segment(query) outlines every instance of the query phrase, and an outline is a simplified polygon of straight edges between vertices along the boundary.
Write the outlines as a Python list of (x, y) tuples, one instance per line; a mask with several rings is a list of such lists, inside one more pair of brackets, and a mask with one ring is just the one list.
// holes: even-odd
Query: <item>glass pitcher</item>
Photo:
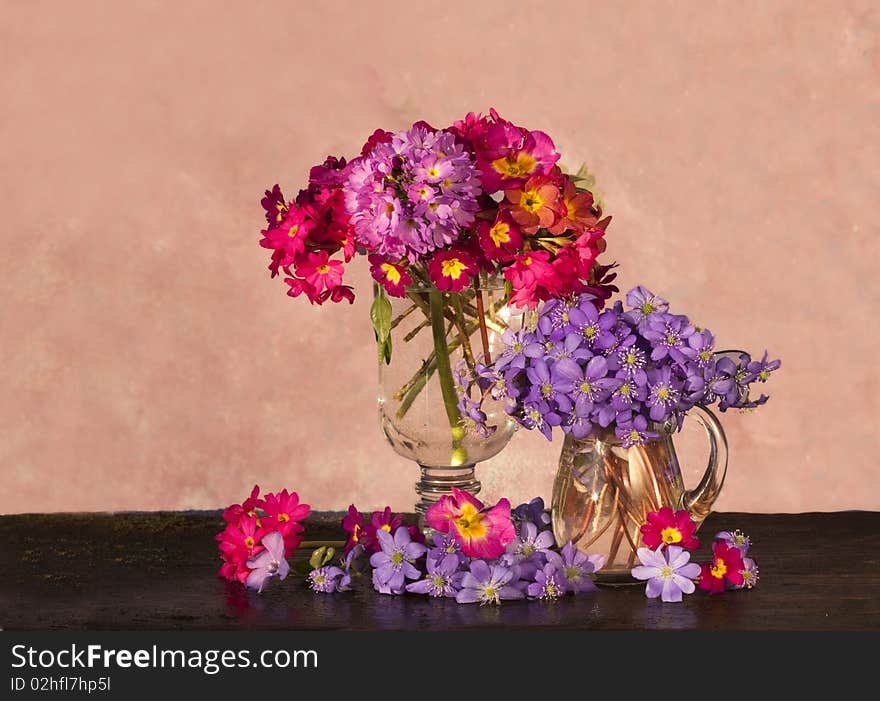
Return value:
[(553, 531), (558, 543), (572, 542), (583, 551), (607, 556), (606, 566), (597, 573), (602, 582), (633, 582), (629, 572), (637, 562), (636, 549), (642, 547), (640, 526), (645, 523), (647, 513), (668, 506), (674, 510), (687, 509), (699, 528), (720, 493), (727, 467), (727, 441), (722, 427), (715, 415), (703, 406), (695, 406), (688, 416), (695, 416), (705, 429), (710, 443), (709, 464), (699, 484), (692, 491), (685, 488), (673, 441), (674, 424), (659, 428), (660, 436), (642, 445), (624, 448), (612, 429), (582, 440), (566, 436), (553, 489), (552, 508)]

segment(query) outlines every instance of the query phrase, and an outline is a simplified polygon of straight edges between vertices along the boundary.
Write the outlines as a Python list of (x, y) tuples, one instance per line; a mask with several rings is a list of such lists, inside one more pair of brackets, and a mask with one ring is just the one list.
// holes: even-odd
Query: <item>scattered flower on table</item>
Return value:
[(691, 550), (699, 548), (699, 543), (695, 536), (696, 526), (687, 510), (680, 510), (675, 512), (667, 505), (656, 512), (649, 512), (646, 517), (647, 521), (640, 529), (644, 543), (650, 549), (655, 549), (662, 545), (676, 545)]
[(308, 576), (312, 590), (316, 592), (325, 593), (332, 593), (339, 590), (339, 584), (344, 574), (343, 570), (338, 567), (326, 565), (312, 570)]
[(300, 503), (297, 493), (285, 489), (277, 493), (268, 493), (261, 499), (259, 486), (255, 485), (249, 497), (239, 504), (232, 504), (224, 510), (223, 517), (226, 524), (224, 530), (215, 536), (223, 562), (218, 575), (231, 581), (246, 583), (253, 569), (248, 562), (265, 550), (265, 540), (271, 533), (278, 533), (283, 543), (285, 561), (300, 544), (303, 527), (299, 522), (310, 514), (310, 505)]
[(690, 594), (695, 590), (694, 579), (700, 575), (700, 565), (690, 562), (690, 553), (678, 545), (670, 545), (664, 548), (662, 545), (653, 550), (646, 547), (639, 548), (637, 552), (641, 565), (633, 567), (632, 576), (640, 580), (647, 580), (646, 595), (649, 599), (660, 597), (665, 602), (682, 602), (682, 594)]
[(459, 591), (464, 574), (459, 568), (461, 563), (456, 553), (451, 553), (438, 558), (427, 558), (427, 574), (423, 579), (406, 585), (406, 592), (420, 594), (427, 594), (433, 597), (455, 597)]
[(406, 579), (413, 580), (420, 578), (420, 573), (413, 563), (428, 550), (423, 544), (412, 541), (409, 529), (404, 526), (400, 526), (395, 530), (393, 535), (381, 529), (376, 532), (381, 550), (373, 554), (370, 559), (370, 563), (373, 568), (373, 576), (374, 586), (380, 593), (391, 594), (399, 594), (403, 592)]
[(461, 589), (456, 595), (456, 602), (461, 603), (499, 604), (503, 600), (512, 600), (525, 598), (525, 594), (520, 586), (517, 586), (516, 570), (499, 564), (489, 564), (480, 558), (471, 562), (469, 570), (465, 573), (462, 579)]
[(756, 586), (759, 579), (759, 571), (756, 563), (754, 559), (747, 557), (743, 557), (743, 568), (741, 572), (743, 583), (739, 588), (746, 588), (750, 589)]
[(539, 533), (535, 524), (531, 522), (526, 522), (522, 525), (520, 534), (508, 546), (506, 551), (502, 556), (502, 560), (507, 566), (519, 565), (521, 572), (527, 576), (533, 574), (544, 565), (551, 548), (556, 544), (551, 530), (544, 530)]
[(731, 546), (723, 541), (714, 541), (713, 546), (713, 562), (703, 564), (698, 582), (700, 589), (713, 594), (723, 593), (728, 583), (735, 588), (741, 588), (744, 581), (743, 571), (744, 565), (741, 553), (737, 547)]
[(453, 533), (462, 545), (462, 552), (469, 556), (490, 559), (494, 559), (502, 555), (509, 544), (514, 540), (515, 532), (511, 519), (510, 505), (508, 499), (500, 499), (496, 505), (486, 508), (482, 502), (466, 492), (453, 488), (453, 496), (445, 495), (432, 505), (425, 514), (425, 521), (432, 528), (442, 533)]
[(547, 552), (548, 561), (555, 565), (561, 576), (566, 590), (575, 593), (579, 593), (596, 591), (597, 588), (590, 575), (601, 569), (605, 565), (606, 557), (600, 554), (587, 554), (576, 548), (570, 540), (562, 548), (561, 553)]
[(279, 531), (274, 531), (263, 537), (262, 542), (264, 549), (254, 557), (247, 560), (246, 565), (251, 570), (245, 582), (248, 588), (261, 592), (270, 580), (276, 578), (283, 580), (288, 576), (289, 566), (285, 556), (285, 546), (283, 537)]
[(528, 585), (527, 590), (529, 597), (535, 598), (556, 600), (566, 592), (565, 581), (563, 577), (553, 562), (549, 562), (540, 569), (536, 571), (533, 582)]
[(348, 591), (351, 587), (353, 575), (356, 574), (355, 563), (364, 551), (363, 545), (358, 544), (346, 553), (342, 561), (342, 569), (343, 573), (337, 585), (337, 590), (341, 592)]
[(739, 529), (732, 531), (723, 531), (716, 534), (715, 540), (719, 540), (724, 542), (728, 545), (739, 549), (742, 556), (747, 555), (751, 542), (750, 538)]

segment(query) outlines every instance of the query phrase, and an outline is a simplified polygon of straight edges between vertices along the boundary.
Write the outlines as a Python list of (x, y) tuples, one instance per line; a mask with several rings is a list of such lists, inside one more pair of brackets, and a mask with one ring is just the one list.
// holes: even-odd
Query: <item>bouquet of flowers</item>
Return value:
[(483, 401), (505, 399), (507, 411), (522, 427), (539, 430), (550, 440), (554, 426), (580, 440), (600, 429), (612, 429), (625, 448), (656, 438), (662, 425), (680, 428), (685, 415), (696, 403), (706, 406), (717, 403), (720, 410), (754, 408), (768, 401), (766, 394), (750, 400), (749, 389), (755, 383), (764, 383), (782, 361), (769, 361), (767, 351), (759, 361), (744, 352), (715, 353), (715, 339), (710, 330), (693, 325), (687, 316), (669, 313), (669, 302), (638, 286), (627, 293), (627, 310), (619, 300), (612, 307), (601, 312), (601, 302), (589, 293), (567, 299), (555, 299), (544, 304), (533, 326), (504, 333), (505, 351), (491, 364), (477, 366), (473, 372), (463, 366), (456, 374), (460, 410), (489, 433), (494, 427), (484, 425)]
[[(376, 294), (370, 312), (381, 362), (391, 363), (393, 330), (412, 312), (424, 317), (403, 338), (408, 343), (424, 329), (431, 328), (432, 349), (393, 396), (397, 400), (396, 417), (402, 419), (431, 376), (437, 375), (453, 442), (446, 464), (461, 464), (468, 460), (461, 438), (474, 424), (459, 412), (449, 357), (458, 351), (472, 370), (478, 361), (491, 362), (489, 331), (504, 333), (508, 318), (498, 314), (506, 305), (533, 310), (541, 301), (587, 293), (600, 302), (614, 293), (612, 265), (601, 265), (596, 258), (605, 250), (604, 234), (610, 221), (591, 189), (592, 178), (585, 169), (567, 175), (557, 163), (560, 157), (549, 135), (513, 124), (491, 109), (487, 117), (473, 113), (441, 130), (421, 121), (396, 134), (377, 129), (367, 140), (359, 156), (349, 160), (332, 156), (310, 170), (308, 185), (288, 202), (277, 183), (262, 200), (268, 226), (262, 233), (261, 246), (271, 250), (270, 276), (282, 274), (291, 297), (305, 297), (312, 303), (354, 301), (355, 290), (344, 282), (345, 267), (357, 253), (367, 255)], [(409, 298), (410, 306), (394, 315), (389, 298)], [(470, 336), (479, 332), (483, 354), (473, 352)], [(504, 281), (496, 289), (487, 281)]]

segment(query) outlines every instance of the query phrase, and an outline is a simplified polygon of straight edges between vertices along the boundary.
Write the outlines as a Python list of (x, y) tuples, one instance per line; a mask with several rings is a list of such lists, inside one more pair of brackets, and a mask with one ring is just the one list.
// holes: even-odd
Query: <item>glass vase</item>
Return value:
[(483, 406), (489, 424), (498, 426), (490, 435), (483, 435), (458, 407), (458, 393), (454, 375), (461, 367), (494, 358), (501, 345), (500, 337), (511, 320), (504, 302), (503, 280), (483, 276), (479, 282), (458, 292), (444, 292), (429, 284), (411, 286), (405, 298), (391, 298), (391, 362), (380, 357), (378, 406), (381, 428), (397, 454), (417, 462), (422, 473), (414, 488), (420, 498), (414, 508), (420, 516), (438, 499), (455, 487), (476, 494), (481, 486), (475, 475), (475, 465), (498, 454), (508, 444), (516, 425), (507, 415), (501, 402), (486, 401)]
[(553, 529), (557, 542), (564, 543), (570, 540), (582, 551), (606, 555), (606, 566), (596, 574), (601, 582), (634, 582), (629, 572), (637, 562), (636, 549), (643, 546), (640, 528), (645, 522), (647, 513), (668, 506), (675, 510), (686, 509), (699, 527), (707, 516), (722, 487), (727, 465), (727, 442), (722, 426), (712, 412), (700, 405), (690, 411), (705, 429), (710, 445), (709, 463), (701, 480), (694, 490), (686, 490), (673, 441), (674, 425), (655, 426), (661, 436), (642, 445), (625, 448), (611, 429), (582, 440), (567, 436), (563, 445), (553, 490), (552, 507)]

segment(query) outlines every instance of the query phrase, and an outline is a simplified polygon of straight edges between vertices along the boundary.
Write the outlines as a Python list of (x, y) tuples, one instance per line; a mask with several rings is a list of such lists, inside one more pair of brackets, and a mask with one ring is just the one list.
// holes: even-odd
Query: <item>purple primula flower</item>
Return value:
[(533, 598), (538, 598), (546, 600), (555, 600), (566, 592), (564, 579), (554, 563), (548, 562), (544, 567), (538, 570), (535, 574), (535, 581), (527, 586), (527, 591), (528, 595)]
[(323, 566), (312, 570), (308, 576), (310, 587), (313, 591), (321, 593), (332, 593), (339, 590), (339, 585), (344, 574), (343, 570), (335, 566)]
[(737, 588), (746, 588), (750, 589), (756, 586), (759, 580), (759, 572), (755, 560), (751, 558), (745, 557), (743, 559), (743, 569), (740, 571), (743, 578), (743, 584)]
[(662, 545), (655, 550), (640, 547), (637, 552), (641, 565), (632, 568), (632, 576), (640, 580), (647, 580), (646, 593), (647, 598), (656, 598), (660, 596), (664, 602), (681, 602), (683, 593), (690, 594), (695, 590), (694, 580), (700, 575), (701, 569), (699, 564), (689, 562), (691, 553), (678, 546), (670, 545), (664, 549)]
[(738, 529), (732, 532), (727, 531), (718, 532), (715, 536), (715, 540), (720, 540), (724, 542), (730, 547), (735, 547), (740, 550), (741, 555), (745, 556), (748, 552), (751, 543), (750, 538)]
[(482, 192), (476, 166), (468, 151), (451, 132), (430, 130), (419, 124), (409, 130), (395, 134), (389, 142), (380, 142), (362, 158), (353, 163), (343, 189), (346, 206), (359, 241), (378, 254), (392, 258), (406, 257), (413, 262), (425, 254), (453, 243), (473, 224)]
[(380, 529), (376, 533), (381, 550), (371, 556), (370, 563), (374, 570), (373, 575), (374, 585), (380, 593), (387, 593), (398, 594), (403, 592), (405, 579), (418, 579), (421, 573), (412, 563), (426, 552), (427, 548), (423, 544), (412, 542), (409, 530), (404, 526), (399, 526), (393, 536), (388, 532)]
[(461, 584), (462, 588), (456, 595), (456, 602), (463, 603), (499, 604), (503, 600), (524, 599), (524, 593), (520, 587), (516, 586), (516, 570), (497, 564), (489, 565), (483, 560), (473, 560), (470, 565), (470, 570), (464, 574)]
[(660, 434), (648, 430), (648, 423), (644, 416), (638, 415), (627, 423), (619, 422), (615, 430), (615, 434), (622, 442), (622, 447), (629, 448), (635, 445), (640, 445), (648, 442), (653, 439), (658, 438)]
[(657, 312), (666, 312), (670, 306), (667, 301), (654, 294), (642, 286), (638, 286), (627, 293), (626, 299), (627, 305), (632, 308), (628, 315), (636, 325), (651, 314)]
[(596, 591), (597, 587), (590, 576), (604, 566), (606, 559), (604, 555), (595, 554), (589, 555), (574, 547), (572, 542), (568, 541), (562, 549), (561, 553), (551, 552), (547, 555), (549, 562), (554, 564), (562, 579), (566, 591), (577, 593)]
[(454, 554), (447, 554), (440, 558), (434, 559), (429, 557), (427, 561), (427, 574), (423, 579), (406, 585), (406, 591), (419, 594), (427, 594), (433, 597), (455, 597), (460, 588), (464, 573), (459, 571), (460, 559)]
[(268, 582), (275, 577), (281, 580), (285, 579), (289, 571), (289, 565), (284, 556), (284, 544), (282, 534), (276, 530), (263, 537), (261, 543), (266, 549), (246, 561), (247, 567), (252, 569), (245, 583), (247, 588), (254, 589), (261, 592)]

